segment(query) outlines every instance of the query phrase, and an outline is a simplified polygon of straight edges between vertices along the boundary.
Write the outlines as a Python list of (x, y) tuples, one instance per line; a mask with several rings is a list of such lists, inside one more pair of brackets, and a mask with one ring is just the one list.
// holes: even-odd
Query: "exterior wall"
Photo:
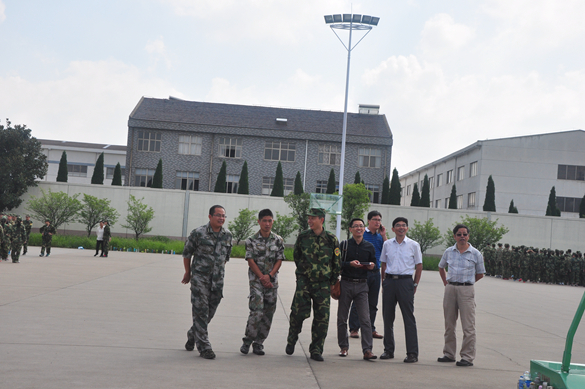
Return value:
[[(66, 192), (71, 195), (86, 193), (101, 198), (108, 198), (121, 215), (119, 221), (111, 228), (114, 235), (133, 237), (133, 233), (121, 227), (126, 216), (127, 202), (131, 194), (138, 198), (144, 198), (144, 202), (155, 209), (155, 217), (149, 235), (161, 235), (173, 238), (184, 238), (193, 229), (208, 222), (208, 210), (212, 205), (219, 204), (225, 207), (229, 222), (234, 219), (242, 208), (257, 210), (269, 208), (282, 214), (289, 214), (290, 210), (282, 198), (250, 195), (240, 195), (160, 189), (128, 187), (119, 187), (49, 182), (40, 182), (38, 187), (32, 188), (23, 196), (24, 202), (14, 213), (25, 214), (26, 204), (31, 195), (40, 196), (41, 189)], [(582, 238), (585, 234), (585, 219), (569, 219), (553, 217), (491, 213), (467, 210), (451, 210), (374, 204), (369, 208), (379, 210), (383, 217), (383, 222), (392, 236), (391, 223), (394, 218), (400, 216), (408, 217), (411, 227), (415, 221), (424, 222), (431, 217), (435, 225), (443, 232), (447, 231), (466, 215), (473, 217), (487, 217), (509, 228), (510, 232), (502, 238), (502, 242), (518, 245), (534, 246), (539, 248), (568, 249), (585, 252), (585, 243)], [(78, 223), (71, 223), (60, 228), (58, 233), (84, 231), (84, 226)], [(440, 255), (444, 250), (445, 246), (439, 246), (429, 250), (428, 254)], [(34, 219), (33, 231), (37, 232), (42, 223)], [(286, 242), (290, 244), (294, 243), (295, 235)], [(327, 227), (331, 217), (327, 216)]]

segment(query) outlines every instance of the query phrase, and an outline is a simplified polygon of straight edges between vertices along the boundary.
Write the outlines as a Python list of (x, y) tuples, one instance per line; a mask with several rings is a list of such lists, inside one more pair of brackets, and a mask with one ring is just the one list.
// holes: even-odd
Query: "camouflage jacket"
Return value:
[[(262, 274), (268, 274), (273, 268), (276, 263), (284, 260), (284, 243), (282, 238), (278, 235), (271, 232), (269, 237), (265, 240), (259, 232), (245, 240), (246, 253), (244, 258), (248, 259), (252, 259), (258, 266)], [(259, 278), (249, 268), (249, 280), (258, 282)], [(276, 280), (273, 284), (274, 288), (278, 286), (277, 273), (275, 276)]]
[(109, 224), (104, 226), (103, 237), (103, 241), (108, 243), (111, 237), (111, 233)]
[(11, 240), (13, 245), (22, 245), (25, 241), (26, 243), (26, 232), (25, 227), (21, 224), (16, 224), (11, 227)]
[(185, 244), (183, 252), (183, 258), (192, 258), (191, 267), (191, 283), (197, 283), (197, 280), (208, 280), (211, 275), (211, 290), (222, 290), (223, 286), (225, 270), (225, 263), (230, 259), (232, 244), (232, 234), (228, 230), (223, 228), (217, 233), (213, 231), (209, 223), (193, 230), (190, 234)]
[(340, 263), (340, 253), (338, 239), (334, 234), (325, 230), (318, 236), (310, 229), (300, 233), (296, 241), (293, 254), (295, 263), (297, 268), (295, 274), (299, 277), (304, 277), (311, 283), (316, 283), (329, 282), (332, 286), (337, 280), (341, 270)]
[(56, 231), (53, 225), (49, 224), (48, 227), (46, 224), (41, 227), (40, 228), (40, 232), (42, 235), (42, 239), (44, 240), (48, 240), (52, 239), (52, 235), (49, 235), (50, 233), (55, 235)]
[(32, 228), (33, 223), (32, 220), (26, 220), (22, 221), (22, 223), (25, 228), (25, 229), (27, 236), (30, 235)]

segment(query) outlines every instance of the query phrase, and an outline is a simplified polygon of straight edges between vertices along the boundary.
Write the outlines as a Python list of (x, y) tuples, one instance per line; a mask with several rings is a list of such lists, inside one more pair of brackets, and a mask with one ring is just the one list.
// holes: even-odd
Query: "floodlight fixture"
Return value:
[(332, 14), (334, 22), (337, 23), (338, 23), (342, 22), (342, 18), (341, 14), (334, 14), (333, 16)]
[(326, 24), (330, 24), (334, 22), (333, 15), (326, 15), (324, 16)]

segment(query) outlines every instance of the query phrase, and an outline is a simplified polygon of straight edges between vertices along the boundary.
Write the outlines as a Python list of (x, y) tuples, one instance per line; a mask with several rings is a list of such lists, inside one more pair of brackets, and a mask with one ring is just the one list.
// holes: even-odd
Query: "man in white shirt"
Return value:
[(103, 238), (104, 232), (104, 225), (103, 221), (99, 221), (99, 226), (97, 229), (97, 234), (96, 251), (94, 255), (94, 257), (98, 255), (100, 248), (102, 251), (102, 255), (101, 253), (100, 257), (103, 256), (104, 248), (104, 242)]
[(405, 363), (413, 363), (418, 361), (418, 344), (416, 322), (414, 315), (414, 297), (422, 272), (422, 255), (419, 243), (406, 236), (408, 229), (408, 220), (403, 217), (397, 217), (392, 224), (392, 230), (395, 234), (395, 238), (385, 241), (380, 258), (381, 264), (381, 274), (383, 289), (384, 350), (384, 352), (379, 359), (394, 359), (395, 344), (393, 331), (396, 303), (400, 306), (404, 324), (407, 356), (404, 360)]

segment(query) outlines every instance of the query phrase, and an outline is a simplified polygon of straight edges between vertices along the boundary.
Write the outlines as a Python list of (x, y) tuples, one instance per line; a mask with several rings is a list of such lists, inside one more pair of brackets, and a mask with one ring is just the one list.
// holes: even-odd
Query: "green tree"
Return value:
[(241, 170), (239, 182), (238, 187), (238, 194), (242, 194), (247, 195), (249, 194), (249, 187), (248, 170), (247, 161), (244, 161), (244, 163)]
[(111, 207), (111, 201), (107, 199), (101, 199), (87, 194), (83, 194), (82, 207), (79, 211), (77, 218), (78, 222), (85, 225), (86, 227), (87, 236), (89, 237), (93, 228), (102, 220), (108, 220), (110, 225), (114, 225), (117, 221), (120, 215), (115, 208)]
[(486, 195), (483, 207), (483, 211), (494, 212), (496, 212), (495, 197), (495, 185), (491, 175), (488, 177), (488, 181), (486, 189)]
[(66, 151), (63, 151), (59, 164), (58, 172), (56, 181), (59, 182), (67, 182), (68, 180), (67, 156)]
[(430, 207), (430, 188), (429, 179), (427, 174), (425, 174), (421, 191), (421, 198), (419, 204), (420, 207)]
[(417, 183), (415, 183), (413, 187), (413, 192), (410, 205), (411, 206), (417, 207), (420, 206), (420, 196)]
[(518, 214), (518, 210), (516, 206), (514, 204), (514, 200), (512, 199), (510, 203), (508, 213), (513, 213)]
[[(364, 216), (369, 209), (371, 192), (365, 188), (365, 184), (347, 184), (343, 186), (342, 214), (341, 215), (342, 220), (341, 225), (342, 230), (346, 231), (349, 239), (349, 222), (354, 218), (360, 218), (364, 219)], [(336, 218), (331, 218), (330, 223), (332, 229), (336, 229)]]
[(408, 237), (414, 240), (419, 243), (421, 250), (423, 254), (428, 250), (440, 244), (443, 240), (441, 233), (439, 228), (434, 225), (432, 217), (425, 222), (426, 223), (421, 223), (415, 220), (414, 223), (414, 227), (408, 229)]
[(298, 228), (299, 233), (303, 231), (308, 229), (308, 219), (307, 212), (309, 211), (310, 203), (310, 193), (303, 193), (298, 195), (291, 193), (284, 197), (284, 200), (292, 211), (292, 214), (296, 221)]
[(214, 192), (219, 193), (225, 193), (226, 191), (227, 170), (227, 166), (225, 161), (223, 161), (222, 165), (215, 184)]
[(98, 158), (95, 165), (93, 174), (91, 180), (91, 184), (96, 184), (103, 185), (104, 177), (104, 153), (102, 152)]
[(448, 209), (457, 209), (457, 195), (456, 186), (455, 183), (452, 187), (452, 189), (449, 200), (448, 205)]
[(270, 195), (270, 196), (275, 197), (283, 197), (284, 195), (284, 180), (282, 168), (280, 161), (279, 160), (277, 167), (272, 191)]
[(297, 195), (304, 193), (304, 191), (301, 176), (300, 172), (298, 170), (296, 177), (295, 176), (294, 189), (294, 194)]
[(43, 179), (47, 172), (47, 158), (43, 153), (41, 149), (41, 143), (35, 138), (31, 136), (31, 130), (24, 125), (16, 125), (13, 127), (10, 121), (6, 118), (6, 127), (0, 124), (0, 213), (18, 207), (23, 201), (20, 197), (27, 192), (29, 186), (38, 186), (37, 180)]
[(581, 218), (585, 218), (585, 194), (581, 201), (579, 209), (579, 217)]
[(153, 178), (152, 184), (151, 188), (163, 188), (163, 164), (162, 159), (159, 159)]
[(292, 235), (293, 232), (299, 228), (296, 222), (296, 218), (291, 215), (282, 215), (276, 210), (276, 217), (273, 224), (272, 231), (281, 236), (285, 242), (287, 238)]
[(383, 204), (390, 204), (390, 182), (388, 176), (385, 176), (382, 187), (382, 191), (381, 202)]
[(556, 192), (554, 185), (551, 189), (549, 196), (548, 203), (545, 216), (561, 216), (561, 212), (557, 206), (556, 193)]
[(458, 224), (462, 224), (467, 226), (469, 230), (469, 243), (478, 250), (483, 251), (487, 246), (500, 241), (503, 236), (510, 230), (503, 225), (497, 226), (498, 218), (494, 221), (490, 221), (486, 218), (471, 217), (467, 215), (458, 222), (454, 224), (452, 228), (446, 231), (444, 235), (444, 241), (447, 247), (453, 246), (456, 243), (454, 238), (452, 229)]
[(234, 219), (228, 223), (228, 228), (232, 234), (234, 240), (236, 240), (236, 244), (239, 244), (240, 241), (244, 240), (249, 237), (253, 234), (253, 230), (257, 223), (257, 211), (244, 208), (240, 210), (238, 216)]
[(362, 179), (361, 179), (359, 171), (357, 171), (354, 178), (354, 184), (357, 184), (362, 182)]
[(118, 162), (114, 170), (113, 177), (111, 185), (116, 186), (122, 186), (122, 181), (121, 166), (119, 162)]
[(133, 231), (135, 235), (135, 240), (139, 240), (140, 235), (150, 232), (153, 228), (148, 226), (154, 218), (154, 212), (153, 208), (143, 203), (144, 198), (138, 199), (135, 196), (131, 195), (127, 203), (128, 207), (127, 210), (127, 214), (125, 218), (126, 224), (123, 224), (122, 227)]
[(330, 172), (330, 173), (327, 184), (326, 194), (332, 194), (336, 192), (336, 186), (335, 173), (333, 167)]
[(78, 213), (82, 206), (78, 198), (80, 194), (76, 194), (71, 196), (64, 192), (53, 192), (49, 189), (48, 193), (41, 189), (42, 195), (38, 197), (31, 195), (26, 208), (31, 214), (32, 218), (42, 221), (49, 219), (54, 227), (57, 229), (62, 225), (74, 221)]
[(397, 169), (395, 168), (394, 168), (390, 185), (390, 199), (388, 204), (395, 205), (400, 205), (401, 201), (401, 195), (402, 197), (401, 190), (402, 190), (399, 178)]

